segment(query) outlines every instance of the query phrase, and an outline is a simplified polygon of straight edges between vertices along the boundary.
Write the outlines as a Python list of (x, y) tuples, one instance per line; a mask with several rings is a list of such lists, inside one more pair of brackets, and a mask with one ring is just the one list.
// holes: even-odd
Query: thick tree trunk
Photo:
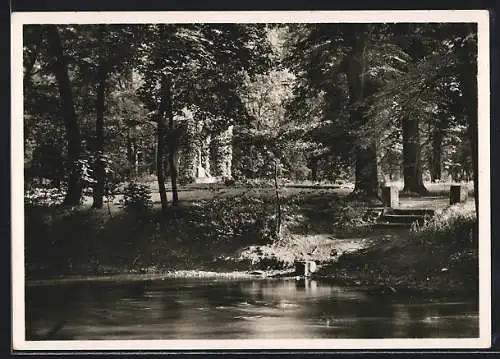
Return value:
[[(360, 24), (355, 24), (356, 28), (352, 32), (349, 40), (352, 47), (351, 54), (346, 58), (345, 62), (349, 91), (349, 96), (351, 108), (351, 121), (361, 127), (366, 125), (366, 119), (363, 112), (363, 104), (370, 91), (367, 87), (365, 75), (365, 55), (367, 43), (367, 32), (366, 25)], [(358, 138), (358, 143), (355, 150), (355, 186), (353, 195), (369, 198), (378, 198), (378, 192), (379, 186), (376, 146), (374, 139), (366, 139)], [(368, 141), (368, 143), (361, 143), (364, 141)]]
[(166, 134), (166, 119), (165, 117), (167, 104), (169, 100), (167, 97), (169, 94), (167, 89), (168, 85), (167, 79), (163, 75), (161, 86), (161, 100), (158, 112), (157, 121), (157, 137), (156, 160), (156, 169), (161, 205), (163, 214), (166, 214), (168, 204), (167, 199), (165, 184), (164, 155), (164, 153)]
[(104, 62), (102, 45), (103, 30), (102, 25), (99, 25), (99, 33), (101, 50), (99, 56), (98, 81), (96, 107), (96, 140), (94, 173), (96, 182), (95, 182), (93, 190), (93, 208), (103, 208), (103, 202), (105, 183), (106, 178), (105, 177), (104, 148), (104, 122), (105, 100), (105, 90), (107, 73)]
[(67, 139), (69, 168), (68, 183), (68, 187), (64, 202), (69, 205), (76, 205), (80, 204), (83, 188), (80, 178), (80, 167), (78, 162), (81, 154), (81, 143), (80, 132), (76, 114), (74, 108), (73, 96), (67, 68), (67, 64), (63, 53), (62, 42), (56, 25), (47, 25), (47, 37), (49, 45), (49, 50), (53, 59), (53, 64), (54, 72), (58, 85), (63, 113)]
[(408, 116), (402, 119), (403, 155), (403, 172), (404, 186), (403, 191), (421, 194), (428, 192), (423, 184), (422, 171), (421, 150), (418, 118)]

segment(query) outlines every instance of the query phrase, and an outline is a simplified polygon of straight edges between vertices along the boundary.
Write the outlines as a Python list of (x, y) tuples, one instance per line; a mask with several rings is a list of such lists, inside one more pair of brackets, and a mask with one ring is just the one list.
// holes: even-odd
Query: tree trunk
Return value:
[(431, 181), (434, 182), (438, 181), (442, 179), (442, 149), (445, 127), (446, 129), (446, 121), (445, 114), (441, 112), (440, 117), (433, 125), (431, 141), (432, 147), (431, 159), (430, 163)]
[[(356, 24), (356, 29), (350, 33), (349, 41), (352, 48), (351, 53), (346, 59), (345, 63), (349, 90), (349, 100), (351, 108), (351, 121), (355, 124), (361, 127), (365, 126), (367, 122), (363, 112), (363, 105), (366, 97), (369, 95), (365, 77), (365, 55), (367, 43), (367, 29), (365, 24)], [(353, 195), (369, 198), (378, 198), (378, 175), (376, 145), (373, 139), (364, 139), (358, 138), (355, 151), (355, 186)], [(360, 142), (367, 140), (368, 144)]]
[[(469, 140), (471, 144), (472, 155), (473, 173), (474, 195), (476, 214), (479, 214), (478, 191), (478, 148), (478, 132), (477, 125), (478, 127), (477, 118), (477, 107), (476, 111), (468, 110), (468, 127), (467, 129)], [(475, 115), (471, 113), (476, 112)]]
[(441, 158), (442, 148), (442, 137), (440, 133), (436, 132), (432, 136), (432, 154), (430, 170), (431, 180), (433, 182), (439, 182), (442, 178)]
[(131, 142), (131, 158), (130, 165), (132, 176), (133, 178), (137, 178), (138, 174), (139, 174), (138, 167), (138, 148), (137, 141), (134, 137)]
[(478, 182), (478, 100), (477, 77), (477, 61), (471, 60), (468, 55), (476, 56), (477, 52), (477, 48), (473, 41), (469, 40), (466, 46), (459, 51), (462, 64), (459, 75), (462, 86), (463, 99), (464, 103), (465, 111), (467, 118), (467, 132), (470, 143), (472, 155), (474, 190), (474, 194), (476, 213), (478, 216), (479, 212), (478, 193), (479, 195)]
[(158, 120), (157, 139), (156, 164), (156, 171), (160, 197), (162, 210), (163, 214), (166, 214), (168, 204), (167, 199), (165, 184), (165, 178), (163, 162), (163, 150), (165, 134), (165, 126), (161, 124), (162, 120)]
[(169, 95), (167, 88), (168, 84), (166, 77), (163, 75), (161, 85), (161, 100), (157, 116), (157, 138), (156, 161), (156, 166), (157, 178), (162, 210), (164, 216), (166, 213), (168, 204), (167, 199), (165, 184), (164, 157), (164, 153), (166, 133), (166, 120), (165, 118), (167, 102), (170, 100), (166, 97)]
[(311, 177), (311, 181), (313, 182), (317, 182), (318, 162), (318, 160), (314, 158), (310, 160)]
[(377, 164), (377, 159), (375, 146), (372, 145), (367, 148), (358, 148), (356, 151), (355, 176), (355, 188), (353, 194), (368, 198), (379, 198), (379, 186)]
[(175, 206), (178, 204), (178, 198), (177, 177), (177, 168), (175, 159), (176, 155), (174, 150), (169, 146), (168, 160), (169, 160), (170, 175), (172, 188), (172, 205)]
[(105, 165), (103, 155), (104, 157), (104, 122), (105, 100), (105, 92), (107, 72), (105, 66), (103, 52), (103, 25), (99, 25), (99, 39), (101, 47), (99, 55), (98, 82), (97, 88), (96, 111), (96, 129), (95, 168), (95, 182), (93, 190), (93, 208), (102, 208), (105, 184)]
[(133, 146), (132, 141), (131, 130), (132, 129), (128, 128), (127, 133), (127, 141), (126, 145), (127, 153), (126, 151), (127, 157), (128, 166), (127, 171), (128, 175), (131, 179), (133, 176)]
[(167, 141), (168, 149), (168, 153), (169, 169), (171, 181), (172, 191), (172, 205), (177, 207), (178, 201), (177, 174), (176, 158), (177, 146), (177, 140), (175, 135), (174, 137), (174, 120), (172, 107), (171, 100), (171, 96), (169, 96), (170, 100), (167, 108), (167, 112), (169, 121), (169, 127), (168, 129), (170, 136), (169, 140)]
[(427, 193), (427, 191), (423, 183), (420, 138), (418, 118), (407, 116), (402, 119), (403, 154), (403, 172), (404, 186), (403, 191), (421, 194)]
[(134, 141), (134, 173), (135, 177), (138, 177), (140, 174), (140, 152), (139, 148), (138, 141)]
[[(150, 164), (149, 173), (151, 174), (155, 174), (156, 172), (156, 160), (155, 160), (157, 157), (157, 146), (155, 146), (153, 145), (150, 149), (150, 154), (148, 157), (148, 161)], [(152, 160), (149, 160), (150, 159)]]
[(274, 162), (274, 181), (275, 187), (276, 207), (276, 214), (277, 218), (276, 231), (277, 238), (280, 238), (281, 234), (281, 209), (279, 193), (278, 176), (278, 167), (276, 159)]
[(68, 188), (63, 204), (76, 205), (80, 204), (83, 188), (80, 178), (80, 167), (78, 162), (81, 154), (81, 143), (80, 132), (76, 114), (75, 112), (73, 98), (70, 81), (67, 68), (67, 64), (64, 56), (61, 39), (56, 25), (46, 25), (49, 50), (53, 59), (53, 64), (54, 72), (58, 85), (63, 113), (67, 139), (69, 168), (68, 183)]

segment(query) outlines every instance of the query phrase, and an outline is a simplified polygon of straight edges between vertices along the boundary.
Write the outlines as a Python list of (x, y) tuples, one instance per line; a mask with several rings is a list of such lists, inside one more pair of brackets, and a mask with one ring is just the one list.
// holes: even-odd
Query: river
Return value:
[(478, 301), (468, 298), (437, 296), (429, 297), (424, 293), (410, 297), (371, 294), (356, 288), (336, 286), (317, 280), (276, 279), (238, 280), (216, 279), (166, 279), (160, 280), (120, 282), (81, 282), (26, 286), (26, 340), (50, 340), (182, 339), (267, 339), (300, 338), (470, 338), (479, 336)]

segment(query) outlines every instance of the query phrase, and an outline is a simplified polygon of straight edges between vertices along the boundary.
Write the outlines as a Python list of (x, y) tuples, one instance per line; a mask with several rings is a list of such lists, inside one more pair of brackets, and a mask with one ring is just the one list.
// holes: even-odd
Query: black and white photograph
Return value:
[(154, 349), (302, 349), (487, 348), (491, 340), (489, 33), (488, 11), (350, 11), (17, 13), (12, 14), (12, 207), (13, 349), (29, 350)]

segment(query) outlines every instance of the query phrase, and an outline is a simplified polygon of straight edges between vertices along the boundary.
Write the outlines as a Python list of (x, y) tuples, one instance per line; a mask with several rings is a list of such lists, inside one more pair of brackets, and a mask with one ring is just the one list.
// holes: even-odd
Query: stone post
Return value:
[(384, 186), (382, 190), (382, 199), (384, 207), (393, 208), (398, 207), (399, 205), (399, 189), (395, 186)]
[(468, 190), (467, 186), (463, 185), (451, 185), (450, 190), (450, 205), (455, 205), (453, 204), (464, 202), (467, 200), (468, 196)]
[(304, 261), (296, 262), (295, 265), (296, 271), (296, 275), (301, 276), (309, 277), (311, 274), (315, 272), (317, 268), (316, 263), (317, 262), (313, 261), (307, 260), (309, 261)]

